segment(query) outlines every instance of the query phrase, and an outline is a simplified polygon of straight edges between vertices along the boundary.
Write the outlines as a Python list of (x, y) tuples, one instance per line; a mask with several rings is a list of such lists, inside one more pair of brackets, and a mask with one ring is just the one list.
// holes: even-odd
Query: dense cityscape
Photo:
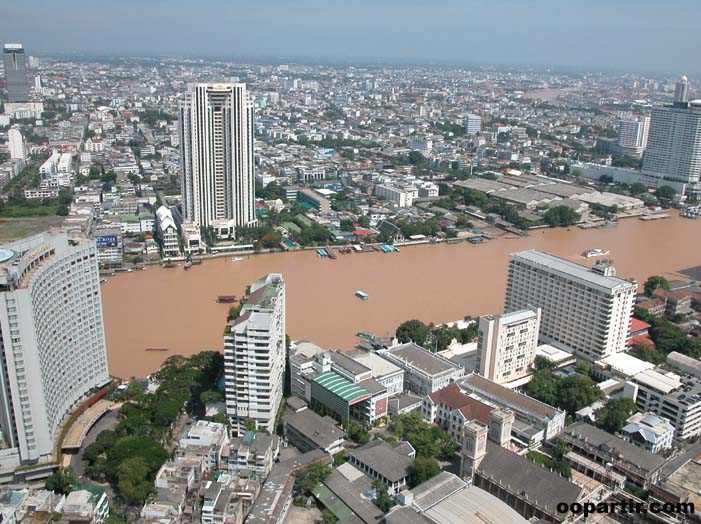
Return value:
[[(684, 523), (701, 521), (694, 508), (701, 499), (701, 270), (680, 266), (673, 253), (658, 253), (652, 238), (636, 256), (663, 260), (659, 274), (627, 274), (608, 255), (624, 246), (600, 244), (568, 256), (539, 249), (548, 234), (604, 240), (633, 222), (643, 238), (653, 230), (683, 241), (677, 250), (698, 257), (687, 229), (701, 224), (701, 99), (695, 99), (701, 79), (658, 74), (579, 72), (540, 68), (357, 65), (230, 61), (201, 58), (51, 55), (11, 42), (3, 43), (0, 122), (0, 516), (7, 523), (164, 524), (367, 524)], [(374, 334), (353, 314), (344, 315), (344, 329), (355, 334), (353, 345), (339, 331), (331, 344), (321, 343), (290, 320), (296, 292), (324, 285), (312, 275), (295, 287), (289, 273), (256, 269), (273, 256), (324, 269), (355, 259), (391, 261), (398, 269), (412, 253), (451, 248), (479, 259), (486, 245), (505, 245), (491, 295), (504, 307), (472, 317), (479, 295), (460, 297), (460, 318), (439, 318), (427, 307)], [(258, 273), (237, 296), (224, 281), (217, 296), (200, 297), (194, 285), (180, 319), (153, 308), (145, 334), (127, 321), (132, 303), (176, 301), (143, 283), (217, 271), (233, 282), (244, 266)], [(467, 268), (418, 265), (414, 280), (480, 278)], [(192, 314), (205, 299), (228, 310), (207, 333)], [(165, 342), (165, 333), (187, 333), (199, 342), (182, 353)], [(367, 286), (346, 294), (363, 307), (378, 299), (370, 278)], [(108, 314), (105, 303), (130, 284), (137, 290)], [(321, 326), (333, 315), (322, 306), (304, 313)], [(131, 334), (129, 346), (113, 342)]]

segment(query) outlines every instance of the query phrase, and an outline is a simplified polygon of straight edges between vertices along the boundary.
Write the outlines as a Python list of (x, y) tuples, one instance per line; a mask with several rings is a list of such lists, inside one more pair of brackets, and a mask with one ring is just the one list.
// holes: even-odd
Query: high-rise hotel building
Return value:
[(528, 250), (512, 254), (510, 258), (505, 306), (504, 310), (508, 313), (530, 308), (541, 308), (540, 340), (573, 352), (581, 357), (593, 361), (624, 351), (632, 317), (637, 286), (635, 282), (616, 277), (614, 267), (600, 262), (591, 268), (536, 250)]
[(244, 84), (215, 84), (199, 83), (190, 85), (179, 108), (181, 164), (182, 174), (182, 209), (184, 221), (194, 224), (198, 227), (213, 227), (217, 236), (227, 238), (234, 237), (237, 227), (255, 225), (254, 146), (254, 120), (253, 101)]
[(95, 241), (70, 237), (66, 232), (52, 233), (47, 232), (5, 245), (0, 248), (0, 431), (0, 467), (3, 471), (21, 464), (39, 463), (51, 460), (61, 423), (77, 402), (92, 390), (109, 382)]
[(689, 86), (687, 78), (683, 76), (677, 84), (673, 106), (655, 106), (652, 110), (648, 141), (643, 160), (642, 174), (656, 178), (689, 184), (694, 192), (699, 192), (699, 180), (701, 173), (701, 104), (688, 100)]
[(274, 433), (276, 415), (282, 399), (286, 357), (285, 336), (285, 284), (281, 274), (270, 274), (251, 285), (250, 292), (237, 318), (230, 321), (227, 326), (224, 339), (224, 355), (226, 411), (234, 430), (242, 434), (247, 418), (255, 422), (257, 428)]

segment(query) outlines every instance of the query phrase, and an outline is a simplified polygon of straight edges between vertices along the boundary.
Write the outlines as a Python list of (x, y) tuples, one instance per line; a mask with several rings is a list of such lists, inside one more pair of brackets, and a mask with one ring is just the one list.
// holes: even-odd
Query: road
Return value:
[(83, 453), (86, 447), (95, 442), (97, 435), (104, 430), (112, 429), (117, 425), (119, 410), (117, 409), (113, 409), (100, 418), (88, 432), (79, 452), (71, 457), (71, 466), (81, 481), (90, 481), (84, 475), (82, 460)]

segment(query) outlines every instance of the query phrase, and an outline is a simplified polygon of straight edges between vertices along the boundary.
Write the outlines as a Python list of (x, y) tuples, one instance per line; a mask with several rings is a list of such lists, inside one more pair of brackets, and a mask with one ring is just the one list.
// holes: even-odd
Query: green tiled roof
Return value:
[(332, 371), (327, 371), (319, 375), (313, 379), (316, 383), (347, 402), (351, 402), (359, 397), (371, 394), (367, 390), (353, 383)]

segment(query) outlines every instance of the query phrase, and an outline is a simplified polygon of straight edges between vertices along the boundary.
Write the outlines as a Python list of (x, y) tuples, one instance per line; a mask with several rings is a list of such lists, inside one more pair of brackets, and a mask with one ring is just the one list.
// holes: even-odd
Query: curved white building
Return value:
[(63, 232), (40, 234), (2, 246), (0, 250), (0, 429), (2, 433), (0, 444), (0, 468), (5, 469), (23, 463), (38, 463), (50, 460), (62, 421), (76, 403), (94, 389), (109, 382), (96, 249), (95, 242), (82, 238), (74, 239)]

